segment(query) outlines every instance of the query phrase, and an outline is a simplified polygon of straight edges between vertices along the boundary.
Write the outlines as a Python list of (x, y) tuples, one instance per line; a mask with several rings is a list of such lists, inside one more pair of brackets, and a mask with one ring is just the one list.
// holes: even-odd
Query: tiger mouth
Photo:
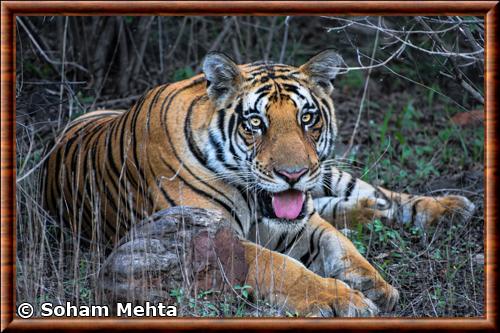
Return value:
[(290, 221), (290, 222), (303, 219), (306, 215), (306, 205), (307, 193), (292, 189), (284, 191), (275, 193), (265, 191), (261, 193), (260, 198), (261, 209), (263, 217), (270, 219), (276, 219)]

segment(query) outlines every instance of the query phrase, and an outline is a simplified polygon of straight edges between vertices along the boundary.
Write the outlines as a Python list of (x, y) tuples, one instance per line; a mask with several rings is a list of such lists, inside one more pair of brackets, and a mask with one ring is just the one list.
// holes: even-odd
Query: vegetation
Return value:
[[(383, 185), (393, 190), (432, 195), (450, 193), (468, 196), (478, 208), (473, 219), (464, 222), (458, 219), (442, 221), (435, 228), (425, 231), (409, 226), (388, 227), (377, 220), (358, 226), (348, 234), (358, 248), (401, 292), (400, 306), (393, 316), (480, 316), (484, 314), (484, 184), (484, 128), (481, 120), (457, 121), (459, 116), (483, 109), (484, 49), (484, 26), (482, 18), (472, 17), (127, 17), (17, 17), (16, 111), (17, 187), (17, 300), (39, 304), (48, 300), (57, 303), (94, 304), (98, 295), (94, 294), (97, 270), (105, 254), (78, 247), (70, 234), (43, 209), (40, 185), (41, 166), (56, 137), (69, 121), (88, 111), (98, 108), (127, 108), (147, 90), (161, 83), (177, 81), (199, 73), (203, 56), (210, 50), (224, 51), (240, 63), (259, 60), (270, 60), (298, 65), (327, 46), (336, 49), (344, 58), (348, 68), (335, 84), (334, 98), (339, 126), (336, 155), (346, 170), (372, 183)], [(193, 296), (180, 289), (171, 290), (170, 295), (180, 307), (182, 315), (207, 316), (242, 316), (297, 315), (283, 312), (264, 304), (252, 305), (246, 286), (235, 286), (236, 294), (214, 296), (215, 291), (205, 291)]]

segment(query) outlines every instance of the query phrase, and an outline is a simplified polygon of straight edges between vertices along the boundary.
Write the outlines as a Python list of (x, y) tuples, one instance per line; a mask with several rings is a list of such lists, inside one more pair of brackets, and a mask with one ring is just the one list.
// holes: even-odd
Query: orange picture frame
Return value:
[[(270, 1), (124, 1), (120, 2), (102, 1), (2, 1), (1, 6), (1, 327), (2, 331), (109, 330), (187, 331), (196, 330), (258, 330), (275, 331), (287, 329), (302, 330), (405, 330), (453, 330), (494, 331), (498, 330), (497, 301), (497, 272), (498, 230), (496, 217), (497, 157), (497, 140), (495, 134), (497, 128), (498, 64), (497, 37), (498, 1)], [(152, 319), (85, 318), (79, 319), (22, 319), (15, 316), (15, 264), (16, 230), (15, 179), (16, 175), (15, 144), (15, 16), (20, 15), (322, 15), (341, 15), (479, 15), (485, 17), (486, 27), (485, 72), (485, 193), (485, 240), (486, 308), (484, 317), (477, 318), (411, 319), (400, 318), (344, 319), (283, 318), (269, 319), (250, 318), (246, 319), (204, 319), (200, 318)]]

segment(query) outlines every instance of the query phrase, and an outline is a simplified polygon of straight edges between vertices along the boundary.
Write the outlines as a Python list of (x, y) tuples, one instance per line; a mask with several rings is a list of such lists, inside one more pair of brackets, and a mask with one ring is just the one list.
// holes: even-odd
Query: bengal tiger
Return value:
[(427, 197), (397, 193), (366, 183), (335, 167), (332, 154), (338, 130), (332, 97), (333, 83), (343, 64), (341, 56), (331, 50), (324, 50), (299, 67), (267, 62), (239, 65), (222, 53), (209, 53), (203, 61), (203, 73), (187, 80), (159, 86), (146, 93), (127, 111), (94, 111), (74, 120), (60, 138), (48, 159), (45, 198), (51, 211), (71, 221), (75, 230), (101, 229), (105, 241), (115, 241), (130, 225), (161, 209), (181, 205), (220, 210), (230, 221), (235, 231), (243, 241), (248, 269), (247, 284), (256, 288), (267, 301), (285, 303), (288, 310), (310, 315), (373, 316), (380, 310), (391, 311), (400, 295), (369, 263), (334, 225), (359, 216), (379, 217), (391, 222), (409, 223), (424, 227), (456, 211), (466, 218), (471, 216), (475, 206), (463, 196)]

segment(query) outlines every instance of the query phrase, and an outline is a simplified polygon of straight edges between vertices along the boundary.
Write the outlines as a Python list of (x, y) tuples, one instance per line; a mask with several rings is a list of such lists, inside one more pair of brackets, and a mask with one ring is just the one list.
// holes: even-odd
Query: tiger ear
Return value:
[(205, 58), (203, 64), (203, 69), (207, 82), (207, 91), (210, 98), (217, 104), (221, 103), (226, 99), (236, 93), (241, 82), (242, 78), (240, 70), (234, 61), (224, 54), (217, 52), (209, 52)]
[(327, 49), (314, 56), (306, 63), (300, 67), (300, 71), (307, 76), (310, 80), (327, 94), (331, 94), (333, 87), (333, 81), (345, 64), (342, 57), (334, 51), (330, 49)]

